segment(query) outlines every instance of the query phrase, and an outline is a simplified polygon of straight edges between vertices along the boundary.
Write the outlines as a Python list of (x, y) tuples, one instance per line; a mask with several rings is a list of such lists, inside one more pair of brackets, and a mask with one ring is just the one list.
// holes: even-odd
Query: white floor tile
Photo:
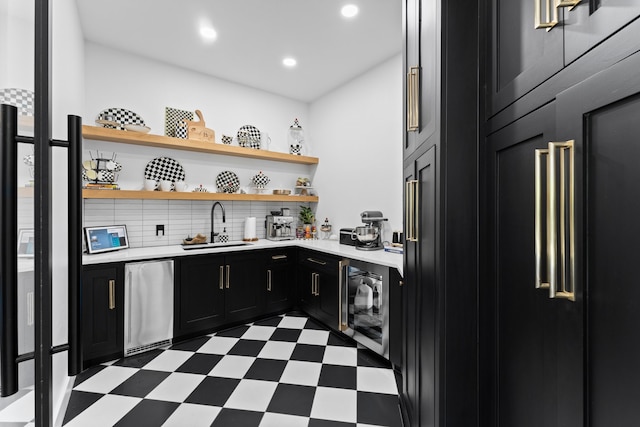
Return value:
[(276, 328), (268, 326), (261, 326), (253, 325), (248, 329), (242, 337), (242, 339), (258, 340), (265, 341), (269, 340)]
[(259, 427), (307, 427), (310, 420), (306, 417), (274, 413), (265, 413), (260, 423)]
[(299, 361), (289, 361), (286, 366), (281, 377), (280, 382), (283, 383), (312, 386), (317, 386), (321, 370), (322, 365), (319, 363)]
[(278, 327), (282, 328), (297, 329), (303, 329), (308, 319), (304, 317), (284, 317), (279, 324)]
[(69, 422), (65, 427), (84, 427), (88, 426), (95, 427), (110, 427), (114, 425), (143, 399), (125, 396), (113, 395), (105, 395), (84, 411)]
[(258, 356), (260, 358), (282, 360), (289, 360), (295, 348), (296, 343), (290, 342), (272, 341), (268, 341), (262, 349)]
[(207, 376), (187, 373), (172, 373), (149, 394), (145, 398), (150, 399), (183, 403), (184, 401), (202, 381)]
[(199, 353), (203, 353), (224, 355), (228, 353), (231, 349), (239, 340), (238, 338), (226, 337), (221, 337), (213, 336), (202, 346), (196, 351)]
[(225, 408), (229, 408), (265, 412), (276, 389), (278, 383), (269, 381), (249, 380), (242, 380), (238, 385), (224, 405)]
[(221, 409), (220, 407), (183, 403), (176, 410), (167, 420), (162, 427), (183, 427), (187, 426), (192, 427), (206, 427), (210, 426), (217, 416)]
[(297, 342), (302, 344), (321, 345), (326, 346), (328, 341), (329, 335), (329, 331), (313, 330), (306, 329), (302, 331)]
[(170, 372), (177, 370), (181, 365), (194, 354), (191, 352), (172, 350), (167, 350), (149, 362), (143, 369), (148, 370), (152, 370)]
[(325, 351), (323, 359), (323, 363), (328, 364), (347, 366), (357, 366), (357, 358), (358, 354), (356, 348), (341, 346), (326, 346)]
[(357, 421), (357, 391), (351, 390), (333, 388), (317, 387), (314, 399), (311, 414), (311, 418), (315, 418), (354, 423)]
[(211, 371), (208, 375), (211, 376), (242, 379), (256, 359), (254, 357), (227, 355), (222, 358)]
[(9, 405), (0, 412), (0, 422), (5, 422), (26, 423), (34, 419), (35, 415), (35, 393), (32, 391), (25, 395)]
[(74, 389), (74, 390), (107, 394), (138, 371), (138, 369), (118, 366), (109, 366), (102, 370), (83, 382)]
[(357, 390), (360, 391), (372, 392), (388, 394), (397, 394), (397, 387), (394, 374), (391, 369), (382, 368), (358, 367), (357, 370)]

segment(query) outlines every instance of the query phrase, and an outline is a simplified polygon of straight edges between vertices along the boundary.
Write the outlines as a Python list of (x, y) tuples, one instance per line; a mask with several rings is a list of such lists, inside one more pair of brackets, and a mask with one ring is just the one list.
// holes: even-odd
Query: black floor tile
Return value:
[(353, 390), (357, 390), (357, 368), (348, 366), (327, 365), (323, 365), (320, 374), (318, 386), (338, 388)]
[(328, 329), (327, 328), (319, 323), (311, 319), (308, 319), (305, 325), (304, 329), (320, 330), (324, 331)]
[(293, 360), (315, 362), (322, 362), (324, 355), (325, 350), (325, 346), (312, 345), (304, 344), (297, 344), (290, 359)]
[(161, 426), (178, 407), (181, 404), (174, 402), (170, 402), (144, 399), (138, 404), (117, 423), (116, 422), (115, 427), (144, 427)]
[(185, 401), (187, 403), (201, 404), (222, 407), (236, 388), (240, 381), (239, 379), (212, 377), (206, 377), (196, 388)]
[(114, 394), (127, 396), (144, 398), (146, 396), (171, 374), (170, 372), (165, 372), (149, 370), (140, 370), (130, 377), (109, 393)]
[(298, 339), (301, 333), (301, 329), (297, 329), (278, 328), (274, 332), (270, 338), (271, 341), (280, 341), (293, 342), (297, 342)]
[(81, 384), (85, 381), (104, 369), (107, 367), (104, 365), (98, 365), (89, 368), (83, 371), (76, 376), (74, 383), (74, 387), (75, 387)]
[(353, 423), (348, 423), (328, 420), (314, 419), (310, 419), (308, 427), (357, 427), (357, 424)]
[(254, 322), (254, 325), (261, 326), (278, 326), (283, 318), (280, 316), (275, 316), (277, 317), (273, 317), (265, 319), (264, 319)]
[(357, 392), (357, 419), (358, 423), (381, 425), (391, 427), (402, 427), (402, 422), (399, 407), (399, 401), (397, 395), (382, 394), (365, 392)]
[(316, 389), (315, 387), (287, 384), (280, 384), (279, 383), (266, 411), (270, 412), (309, 417), (311, 412)]
[(345, 336), (346, 337), (337, 336), (334, 332), (330, 333), (328, 341), (328, 345), (341, 346), (352, 347), (356, 347), (357, 345), (354, 341)]
[(176, 344), (171, 346), (170, 349), (173, 350), (190, 351), (195, 352), (211, 338), (205, 335), (205, 337), (201, 337), (182, 342)]
[(270, 381), (279, 381), (288, 362), (284, 360), (260, 359), (256, 359), (244, 378), (245, 379), (250, 379)]
[(249, 340), (240, 339), (231, 349), (227, 354), (231, 355), (248, 356), (254, 357), (258, 355), (266, 343), (265, 341)]
[(249, 326), (245, 325), (241, 325), (243, 326), (240, 326), (225, 330), (218, 332), (214, 335), (217, 335), (215, 336), (240, 338), (249, 328)]
[(199, 374), (207, 375), (214, 367), (223, 357), (222, 355), (198, 353), (195, 353), (176, 370), (176, 372)]
[(164, 350), (159, 349), (155, 349), (147, 352), (131, 356), (126, 357), (113, 364), (113, 366), (117, 366), (135, 368), (142, 368), (152, 360), (158, 356), (158, 355), (162, 354)]
[(98, 400), (104, 396), (104, 394), (98, 393), (93, 393), (78, 391), (72, 391), (63, 421), (63, 425), (70, 421)]
[(258, 427), (264, 414), (260, 412), (247, 411), (223, 408), (218, 415), (210, 427), (229, 427), (233, 426), (252, 427)]
[(367, 349), (358, 349), (357, 364), (362, 367), (386, 368), (390, 368), (391, 366), (390, 362), (387, 360)]

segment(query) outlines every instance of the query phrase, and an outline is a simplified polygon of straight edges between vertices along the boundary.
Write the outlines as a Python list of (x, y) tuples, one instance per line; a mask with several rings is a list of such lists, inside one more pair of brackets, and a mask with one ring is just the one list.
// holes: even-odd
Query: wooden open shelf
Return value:
[(135, 132), (105, 128), (94, 126), (83, 125), (83, 137), (87, 139), (154, 147), (200, 152), (206, 153), (267, 160), (301, 164), (308, 165), (314, 165), (319, 163), (319, 159), (316, 157), (292, 155), (287, 153), (274, 152), (265, 150), (253, 149), (222, 144), (183, 139), (151, 134), (144, 134)]
[(153, 191), (119, 190), (99, 190), (83, 189), (82, 194), (84, 199), (145, 199), (168, 200), (209, 200), (232, 201), (265, 201), (288, 202), (318, 202), (318, 196), (281, 195), (265, 194), (239, 194), (192, 192), (175, 192)]

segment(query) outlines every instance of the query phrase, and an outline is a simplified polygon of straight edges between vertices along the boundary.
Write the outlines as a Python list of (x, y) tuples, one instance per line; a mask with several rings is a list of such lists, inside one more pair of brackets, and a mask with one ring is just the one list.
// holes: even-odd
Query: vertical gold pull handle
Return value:
[(226, 265), (226, 288), (229, 289), (230, 287), (230, 265)]
[(316, 295), (315, 290), (315, 278), (316, 274), (314, 271), (311, 276), (311, 292), (314, 297)]
[(417, 180), (411, 180), (406, 182), (405, 220), (406, 226), (406, 241), (417, 242), (419, 233), (418, 225), (419, 207), (418, 182)]
[(267, 271), (267, 291), (269, 291), (269, 293), (272, 289), (271, 290), (272, 284), (272, 272), (269, 268)]
[[(548, 233), (549, 294), (550, 298), (560, 298), (575, 301), (575, 157), (574, 140), (548, 143), (548, 164), (547, 168), (548, 182)], [(558, 245), (559, 249), (560, 271), (558, 275)], [(559, 149), (559, 159), (556, 155), (556, 149)], [(569, 170), (567, 174), (566, 170), (567, 159)], [(560, 276), (560, 286), (558, 286), (558, 276)], [(568, 239), (567, 243), (567, 221), (568, 223)], [(569, 210), (568, 217), (566, 210), (567, 205)], [(558, 178), (557, 169), (559, 169), (559, 181)], [(567, 189), (569, 193), (567, 202)], [(566, 155), (568, 151), (568, 160)]]
[(108, 284), (109, 288), (109, 309), (112, 310), (116, 308), (115, 295), (115, 280), (109, 280)]
[(407, 76), (407, 130), (411, 132), (419, 130), (419, 100), (420, 80), (419, 82), (420, 71), (420, 67), (411, 67)]
[(551, 4), (551, 0), (534, 0), (535, 7), (534, 8), (534, 13), (535, 29), (546, 29), (546, 31), (550, 31), (558, 22), (558, 12), (556, 6)]
[(582, 0), (558, 0), (556, 4), (556, 8), (569, 8), (569, 10), (573, 10)]
[(224, 266), (221, 265), (220, 267), (219, 274), (219, 289), (224, 289)]
[[(535, 288), (548, 289), (550, 284), (543, 279), (543, 220), (543, 205), (542, 198), (543, 179), (542, 168), (543, 162), (542, 157), (548, 155), (549, 150), (545, 149), (536, 149), (535, 152), (535, 251), (536, 277)], [(547, 164), (546, 158), (544, 164)]]

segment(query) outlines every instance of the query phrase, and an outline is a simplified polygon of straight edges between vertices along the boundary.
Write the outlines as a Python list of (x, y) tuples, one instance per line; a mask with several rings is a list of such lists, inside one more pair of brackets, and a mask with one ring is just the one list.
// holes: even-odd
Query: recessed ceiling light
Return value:
[(213, 27), (207, 26), (203, 26), (201, 27), (200, 28), (200, 34), (202, 38), (208, 41), (212, 41), (216, 39), (217, 37), (217, 33)]
[(349, 4), (342, 7), (341, 12), (342, 15), (347, 18), (351, 18), (357, 15), (358, 13), (358, 9), (357, 5)]
[(292, 67), (296, 66), (297, 62), (296, 59), (295, 59), (291, 57), (286, 57), (288, 58), (284, 58), (282, 62), (284, 66), (292, 68), (290, 67)]

